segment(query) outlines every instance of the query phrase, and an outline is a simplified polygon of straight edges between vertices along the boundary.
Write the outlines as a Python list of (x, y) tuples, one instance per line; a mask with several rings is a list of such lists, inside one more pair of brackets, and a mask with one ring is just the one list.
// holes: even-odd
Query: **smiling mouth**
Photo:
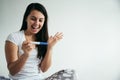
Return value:
[(39, 27), (33, 26), (32, 25), (32, 29), (39, 29)]

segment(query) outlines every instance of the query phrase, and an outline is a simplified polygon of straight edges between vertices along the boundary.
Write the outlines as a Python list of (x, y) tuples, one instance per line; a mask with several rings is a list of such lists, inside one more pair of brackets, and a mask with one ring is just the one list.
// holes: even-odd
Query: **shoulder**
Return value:
[(17, 32), (13, 32), (8, 35), (11, 36), (15, 36), (20, 37), (17, 35), (22, 35), (23, 31), (15, 31)]
[(14, 38), (16, 39), (22, 36), (23, 32), (24, 31), (15, 31), (17, 32), (10, 33), (7, 38), (7, 40)]
[(8, 41), (12, 42), (17, 45), (19, 41), (19, 39), (20, 41), (23, 36), (23, 31), (15, 31), (17, 32), (10, 33), (7, 38), (6, 41)]

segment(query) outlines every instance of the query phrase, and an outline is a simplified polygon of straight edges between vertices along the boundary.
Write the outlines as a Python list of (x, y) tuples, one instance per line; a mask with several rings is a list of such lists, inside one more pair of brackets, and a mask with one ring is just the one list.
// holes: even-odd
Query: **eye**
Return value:
[(31, 20), (36, 21), (36, 18), (35, 17), (31, 17)]
[(43, 19), (39, 19), (39, 22), (43, 22), (44, 20)]

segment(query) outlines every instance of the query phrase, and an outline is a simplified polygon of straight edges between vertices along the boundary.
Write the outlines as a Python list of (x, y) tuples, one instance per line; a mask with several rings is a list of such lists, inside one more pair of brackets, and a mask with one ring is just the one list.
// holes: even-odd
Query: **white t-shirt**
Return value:
[[(27, 60), (21, 71), (17, 73), (17, 74), (13, 76), (9, 74), (10, 78), (14, 80), (41, 80), (42, 78), (40, 70), (38, 66), (41, 61), (41, 60), (37, 58), (37, 51), (38, 53), (37, 48), (35, 48), (35, 49), (31, 51), (30, 56)], [(7, 37), (7, 41), (9, 41), (13, 43), (18, 46), (19, 50), (18, 53), (19, 51), (19, 55), (22, 55), (23, 53), (23, 51), (21, 47), (22, 47), (23, 40), (24, 42), (26, 40), (25, 37), (24, 31), (18, 31), (13, 33), (12, 33)]]

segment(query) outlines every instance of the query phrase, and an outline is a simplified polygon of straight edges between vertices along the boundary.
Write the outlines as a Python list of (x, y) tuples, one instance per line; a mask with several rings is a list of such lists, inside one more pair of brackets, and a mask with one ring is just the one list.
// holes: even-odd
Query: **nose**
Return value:
[(35, 23), (35, 25), (39, 25), (39, 20), (36, 20)]

